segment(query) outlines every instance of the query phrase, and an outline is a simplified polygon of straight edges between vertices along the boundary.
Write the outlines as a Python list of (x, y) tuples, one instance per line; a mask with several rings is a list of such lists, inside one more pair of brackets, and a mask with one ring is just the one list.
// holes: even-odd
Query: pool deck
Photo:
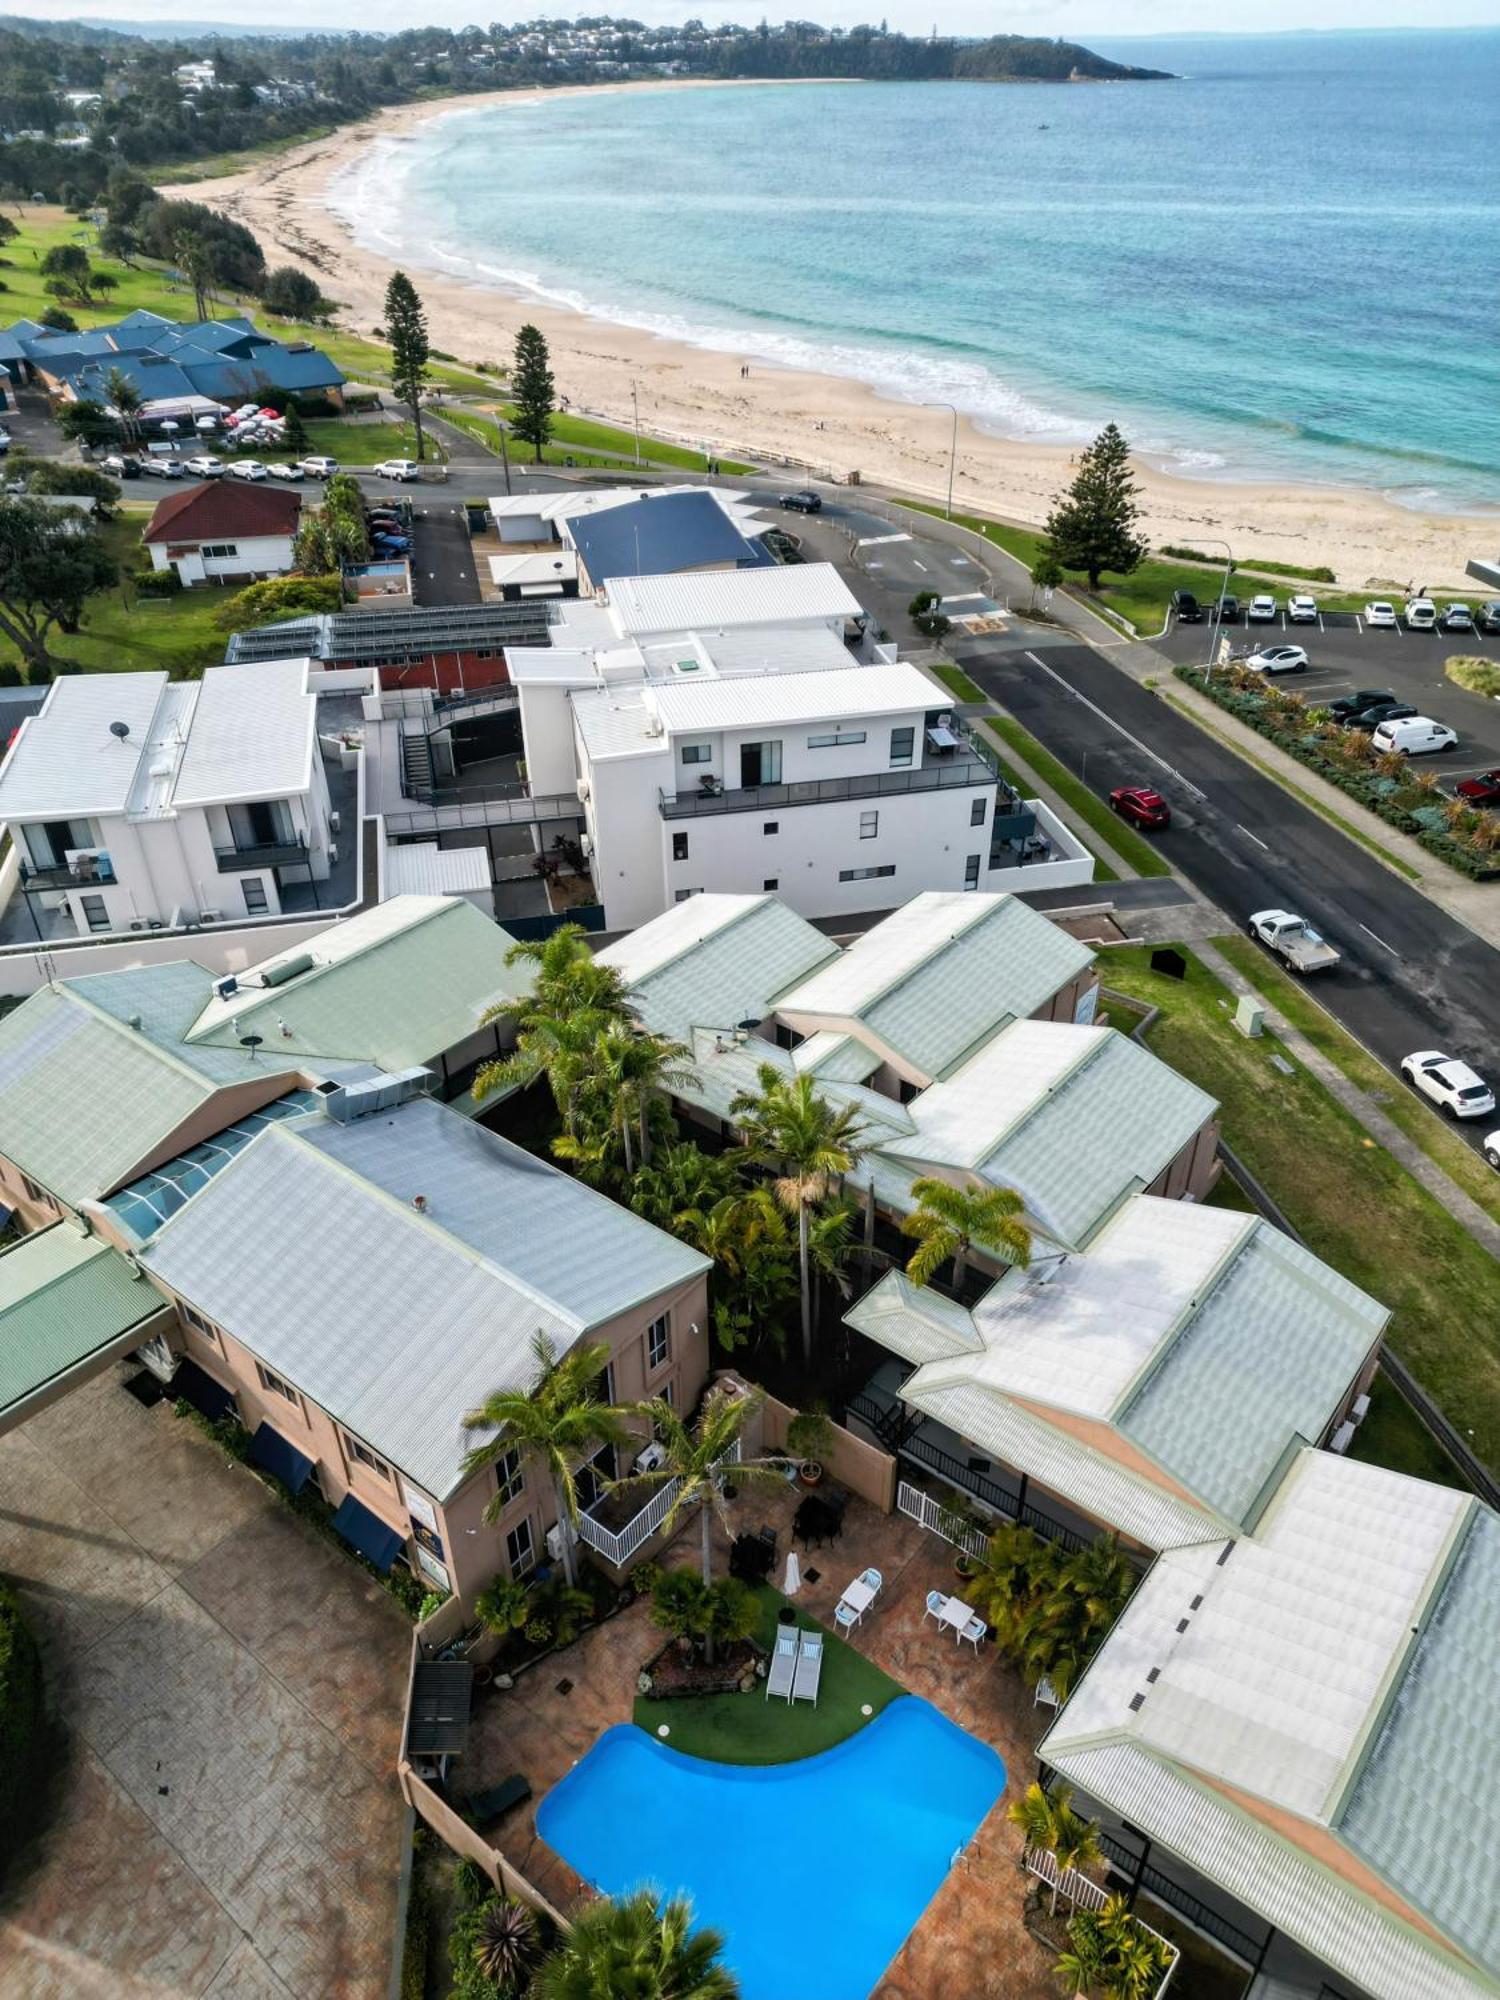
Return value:
[[(797, 1606), (831, 1627), (833, 1610), (846, 1584), (870, 1564), (881, 1570), (885, 1581), (876, 1604), (853, 1634), (852, 1643), (899, 1682), (997, 1751), (1007, 1767), (1007, 1788), (873, 1992), (872, 2000), (1057, 2000), (1050, 1957), (1023, 1927), (1019, 1835), (1005, 1820), (1005, 1806), (1037, 1776), (1035, 1747), (1051, 1717), (988, 1642), (978, 1653), (923, 1617), (929, 1589), (961, 1594), (946, 1545), (902, 1515), (885, 1516), (859, 1499), (850, 1499), (841, 1540), (800, 1554), (804, 1579)], [(588, 1895), (579, 1877), (535, 1832), (535, 1806), (609, 1726), (631, 1717), (638, 1668), (661, 1642), (641, 1602), (523, 1677), (513, 1690), (479, 1695), (462, 1783), (478, 1787), (520, 1770), (531, 1782), (534, 1798), (490, 1831), (510, 1861), (558, 1907), (567, 1912)], [(778, 1530), (778, 1582), (799, 1491), (743, 1496), (734, 1506), (740, 1528), (769, 1523)], [(699, 1529), (693, 1520), (667, 1560), (696, 1564)], [(716, 1531), (718, 1572), (727, 1570), (727, 1547)]]

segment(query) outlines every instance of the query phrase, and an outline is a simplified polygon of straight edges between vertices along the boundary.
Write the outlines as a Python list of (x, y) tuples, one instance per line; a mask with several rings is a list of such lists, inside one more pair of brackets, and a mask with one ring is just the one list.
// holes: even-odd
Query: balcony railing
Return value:
[(309, 851), (305, 840), (298, 839), (214, 849), (218, 872), (231, 873), (283, 866), (306, 865), (309, 860)]
[(747, 786), (713, 792), (659, 793), (661, 817), (671, 819), (783, 809), (856, 799), (874, 798), (951, 788), (958, 789), (995, 784), (995, 772), (980, 759), (963, 759), (898, 770), (773, 785)]
[[(660, 1528), (681, 1490), (681, 1480), (672, 1479), (659, 1487), (637, 1514), (618, 1531), (612, 1530), (586, 1511), (579, 1519), (579, 1538), (617, 1568), (622, 1568), (652, 1537)], [(737, 1440), (717, 1463), (721, 1465), (738, 1462), (741, 1444)]]
[(114, 886), (118, 880), (111, 861), (107, 855), (81, 857), (74, 861), (43, 867), (24, 861), (20, 865), (21, 884), (25, 890), (75, 889), (93, 886)]

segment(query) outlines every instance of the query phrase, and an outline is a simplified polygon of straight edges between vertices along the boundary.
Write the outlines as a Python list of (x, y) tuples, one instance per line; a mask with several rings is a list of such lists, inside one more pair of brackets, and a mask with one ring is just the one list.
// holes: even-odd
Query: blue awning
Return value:
[(333, 1518), (333, 1526), (355, 1550), (367, 1559), (383, 1574), (390, 1569), (396, 1556), (404, 1546), (404, 1539), (350, 1493), (341, 1503)]
[(185, 1400), (211, 1420), (238, 1413), (234, 1395), (193, 1361), (186, 1358), (180, 1362), (171, 1382), (171, 1393), (174, 1398)]
[(253, 1462), (282, 1480), (293, 1495), (299, 1494), (313, 1470), (313, 1462), (295, 1448), (268, 1424), (263, 1422), (256, 1431), (251, 1441), (249, 1456)]

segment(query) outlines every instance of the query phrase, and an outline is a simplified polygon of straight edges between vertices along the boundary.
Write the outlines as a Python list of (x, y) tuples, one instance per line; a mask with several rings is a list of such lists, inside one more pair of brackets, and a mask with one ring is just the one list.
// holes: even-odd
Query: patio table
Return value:
[(956, 1637), (960, 1637), (970, 1622), (978, 1615), (973, 1608), (961, 1599), (950, 1595), (945, 1598), (939, 1618), (940, 1625), (950, 1626), (955, 1629)]
[(867, 1583), (861, 1578), (857, 1578), (847, 1586), (839, 1602), (848, 1606), (856, 1618), (860, 1617), (873, 1601), (877, 1593), (875, 1587)]

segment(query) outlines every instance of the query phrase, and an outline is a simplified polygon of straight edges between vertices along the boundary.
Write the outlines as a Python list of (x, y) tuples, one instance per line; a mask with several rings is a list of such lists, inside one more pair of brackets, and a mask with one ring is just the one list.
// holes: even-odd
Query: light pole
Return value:
[(638, 469), (641, 464), (641, 447), (637, 384), (633, 380), (631, 386), (635, 451), (635, 464)]
[(1222, 632), (1224, 601), (1234, 566), (1230, 544), (1219, 538), (1194, 537), (1194, 539), (1225, 550), (1225, 563), (1219, 595), (1210, 627), (1208, 657), (1205, 663), (1205, 672), (1211, 672), (1215, 662), (1215, 655)]
[(507, 435), (507, 422), (496, 410), (496, 422), (504, 470), (505, 492), (510, 497), (512, 490), (510, 465), (508, 456)]
[(956, 454), (958, 435), (959, 413), (958, 408), (950, 403), (940, 403), (934, 406), (949, 410), (952, 414), (952, 429), (950, 447), (950, 459), (945, 517), (951, 520), (956, 462)]

